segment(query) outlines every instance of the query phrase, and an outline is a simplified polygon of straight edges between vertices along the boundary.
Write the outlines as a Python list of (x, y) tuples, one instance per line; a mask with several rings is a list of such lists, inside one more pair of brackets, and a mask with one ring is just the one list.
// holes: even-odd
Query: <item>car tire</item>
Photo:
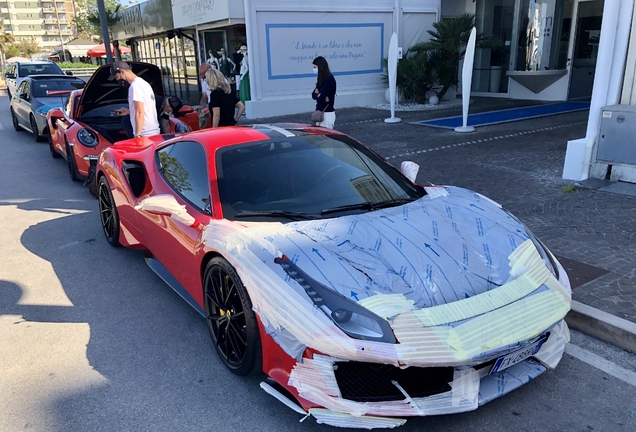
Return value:
[(102, 227), (108, 243), (115, 247), (120, 246), (119, 240), (120, 228), (120, 221), (116, 205), (114, 201), (111, 189), (106, 178), (102, 176), (99, 181), (98, 188), (98, 200), (100, 216)]
[(52, 158), (57, 159), (62, 157), (54, 148), (52, 141), (52, 137), (50, 135), (48, 138), (49, 150), (51, 154)]
[(15, 114), (13, 109), (11, 107), (10, 111), (11, 113), (11, 117), (14, 129), (19, 132), (23, 130), (20, 126), (18, 122), (18, 120)]
[(40, 134), (39, 133), (37, 122), (33, 114), (31, 114), (30, 117), (30, 125), (33, 132), (33, 135), (36, 142), (43, 142), (45, 137)]
[(71, 147), (67, 145), (67, 163), (69, 175), (72, 181), (79, 181), (79, 179), (77, 175), (77, 170), (74, 157), (74, 154)]
[(204, 305), (210, 334), (220, 359), (231, 372), (241, 376), (261, 372), (262, 357), (260, 336), (255, 314), (247, 292), (240, 278), (233, 267), (224, 259), (220, 257), (215, 257), (210, 260), (205, 269), (203, 282), (204, 286)]

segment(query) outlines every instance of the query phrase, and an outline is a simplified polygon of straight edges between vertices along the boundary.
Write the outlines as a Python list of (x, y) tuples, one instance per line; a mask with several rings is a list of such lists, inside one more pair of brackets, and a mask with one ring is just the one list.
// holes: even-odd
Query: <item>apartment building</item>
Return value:
[(22, 1), (0, 0), (0, 23), (3, 33), (11, 33), (17, 41), (34, 37), (39, 47), (44, 51), (51, 51), (56, 47), (68, 42), (75, 37), (71, 21), (75, 14), (75, 6), (73, 1), (51, 0), (28, 0)]

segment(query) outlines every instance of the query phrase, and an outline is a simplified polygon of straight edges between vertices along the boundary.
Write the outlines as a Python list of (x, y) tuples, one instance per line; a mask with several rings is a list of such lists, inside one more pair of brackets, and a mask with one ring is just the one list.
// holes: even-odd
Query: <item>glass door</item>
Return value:
[(587, 99), (591, 98), (597, 58), (603, 9), (604, 4), (604, 0), (578, 0), (575, 5), (575, 9), (573, 15), (575, 37), (570, 47), (570, 82), (568, 99)]
[(506, 74), (510, 60), (514, 18), (515, 0), (477, 0), (475, 19), (478, 32), (493, 38), (496, 42), (492, 48), (476, 48), (472, 91), (477, 92), (506, 93), (508, 89), (508, 80)]

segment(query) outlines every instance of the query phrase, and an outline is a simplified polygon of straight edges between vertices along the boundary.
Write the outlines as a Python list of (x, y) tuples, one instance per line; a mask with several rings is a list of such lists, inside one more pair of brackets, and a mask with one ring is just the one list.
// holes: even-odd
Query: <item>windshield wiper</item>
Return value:
[(373, 203), (373, 209), (377, 209), (390, 207), (397, 206), (415, 201), (418, 198), (395, 198), (397, 199), (392, 199), (375, 203)]
[(285, 217), (294, 220), (307, 220), (316, 219), (318, 216), (305, 213), (288, 211), (280, 210), (274, 210), (270, 211), (254, 211), (240, 212), (234, 215), (233, 218), (254, 217)]
[(361, 202), (363, 203), (350, 204), (327, 209), (321, 211), (321, 215), (340, 212), (344, 211), (355, 210), (371, 210), (374, 208), (374, 204), (370, 202)]
[(370, 211), (404, 204), (409, 203), (415, 200), (417, 198), (397, 198), (376, 203), (370, 202), (365, 202), (353, 204), (345, 205), (328, 209), (322, 210), (321, 215), (333, 213), (342, 212), (353, 210), (365, 210)]

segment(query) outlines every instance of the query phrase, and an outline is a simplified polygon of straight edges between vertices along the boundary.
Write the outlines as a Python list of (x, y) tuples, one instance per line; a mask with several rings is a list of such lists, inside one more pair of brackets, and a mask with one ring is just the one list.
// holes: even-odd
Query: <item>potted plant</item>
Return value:
[[(429, 41), (419, 43), (410, 48), (415, 52), (427, 51), (430, 65), (433, 68), (436, 82), (441, 88), (437, 95), (440, 101), (451, 87), (457, 87), (458, 81), (459, 62), (465, 57), (467, 43), (472, 29), (475, 25), (475, 15), (468, 13), (456, 17), (443, 19), (433, 24), (434, 30), (427, 30), (431, 37)], [(477, 44), (481, 47), (491, 47), (494, 39), (486, 36), (482, 33), (477, 33)]]
[[(397, 69), (396, 84), (398, 91), (398, 99), (402, 98), (407, 101), (414, 101), (422, 104), (426, 103), (426, 94), (431, 88), (433, 83), (432, 70), (429, 66), (428, 53), (424, 52), (415, 52), (409, 49), (405, 53), (402, 59), (398, 61)], [(388, 83), (388, 74), (384, 73), (382, 75), (384, 83)], [(383, 65), (386, 71), (388, 65), (388, 59), (383, 59)]]

